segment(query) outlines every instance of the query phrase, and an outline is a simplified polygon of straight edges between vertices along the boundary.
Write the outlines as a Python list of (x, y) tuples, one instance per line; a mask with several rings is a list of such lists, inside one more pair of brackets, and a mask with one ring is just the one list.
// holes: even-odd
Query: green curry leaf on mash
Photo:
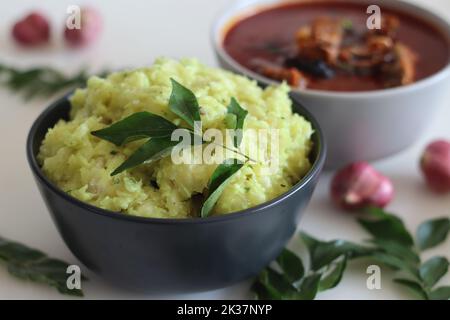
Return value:
[(150, 139), (136, 150), (133, 154), (111, 173), (111, 176), (117, 175), (123, 171), (137, 166), (145, 162), (148, 162), (158, 160), (170, 154), (173, 147), (180, 143), (179, 141), (172, 141), (170, 136), (165, 137), (156, 137)]
[(235, 98), (232, 97), (230, 103), (227, 108), (227, 115), (225, 119), (227, 129), (231, 129), (235, 131), (234, 133), (233, 142), (235, 147), (238, 148), (242, 140), (243, 136), (243, 132), (242, 132), (244, 125), (244, 121), (248, 113), (248, 111), (242, 108)]
[(187, 122), (193, 130), (195, 126), (194, 122), (200, 122), (200, 110), (198, 102), (193, 92), (176, 81), (171, 78), (172, 86), (172, 92), (169, 101), (169, 107), (171, 111), (177, 115), (182, 119)]
[(176, 125), (162, 117), (149, 112), (137, 112), (103, 129), (91, 132), (91, 134), (95, 136), (113, 143), (118, 146), (120, 146), (135, 140), (152, 137), (163, 137), (170, 136), (177, 127)]
[[(172, 133), (177, 129), (182, 129), (164, 118), (148, 112), (137, 112), (103, 129), (91, 132), (95, 136), (113, 143), (118, 146), (133, 141), (145, 138), (151, 138), (142, 145), (118, 167), (112, 172), (111, 176), (117, 175), (125, 170), (133, 168), (141, 164), (157, 160), (169, 155), (174, 147), (178, 145), (180, 141), (172, 141)], [(169, 101), (170, 110), (187, 122), (192, 129), (196, 130), (196, 122), (200, 122), (199, 104), (193, 92), (172, 79), (172, 92)], [(227, 159), (215, 169), (209, 181), (208, 188), (208, 195), (201, 209), (201, 217), (207, 217), (210, 213), (222, 193), (230, 177), (244, 165), (235, 159)], [(232, 98), (228, 108), (228, 114), (235, 118), (233, 129), (237, 130), (243, 128), (245, 118), (248, 112), (240, 106), (236, 99)], [(238, 147), (242, 139), (242, 131), (235, 135), (234, 145)], [(189, 130), (193, 143), (197, 140), (193, 137), (197, 134)], [(200, 136), (200, 142), (204, 142)]]
[(203, 205), (201, 211), (201, 217), (207, 217), (210, 213), (223, 191), (230, 178), (240, 169), (241, 169), (244, 164), (240, 162), (236, 159), (227, 159), (217, 167), (210, 178), (207, 189), (208, 189), (208, 196)]
[[(83, 291), (80, 289), (70, 289), (66, 286), (69, 275), (67, 271), (69, 264), (60, 260), (51, 258), (39, 250), (33, 249), (26, 246), (0, 237), (0, 262), (5, 264), (9, 273), (21, 279), (27, 280), (48, 285), (57, 289), (60, 293), (75, 296), (83, 296)], [(81, 280), (87, 280), (83, 276)]]

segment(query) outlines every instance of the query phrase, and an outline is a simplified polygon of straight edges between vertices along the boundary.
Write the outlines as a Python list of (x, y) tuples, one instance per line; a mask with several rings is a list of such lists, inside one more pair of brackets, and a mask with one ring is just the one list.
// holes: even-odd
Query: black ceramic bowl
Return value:
[(40, 115), (31, 128), (27, 141), (27, 155), (30, 166), (43, 198), (62, 237), (72, 252), (85, 266), (114, 284), (137, 291), (175, 293), (200, 291), (224, 287), (243, 280), (255, 275), (279, 254), (294, 233), (299, 219), (310, 199), (318, 179), (325, 160), (325, 145), (321, 130), (314, 118), (304, 109), (296, 104), (295, 111), (307, 118), (312, 124), (315, 131), (313, 139), (315, 146), (311, 156), (313, 167), (305, 177), (286, 193), (270, 201), (250, 209), (222, 216), (199, 219), (161, 219), (136, 217), (104, 210), (79, 201), (61, 190), (45, 177), (36, 159), (39, 148), (48, 129), (54, 126), (59, 119), (67, 119), (70, 108), (70, 102), (64, 97), (51, 105)]

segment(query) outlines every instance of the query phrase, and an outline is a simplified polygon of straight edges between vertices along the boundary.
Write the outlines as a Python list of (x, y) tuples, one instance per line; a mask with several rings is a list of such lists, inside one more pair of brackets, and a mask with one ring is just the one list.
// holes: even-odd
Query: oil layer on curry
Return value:
[(235, 23), (227, 32), (224, 39), (224, 48), (232, 58), (245, 67), (271, 79), (288, 82), (292, 87), (337, 91), (364, 91), (395, 87), (409, 84), (432, 75), (447, 65), (449, 58), (449, 42), (438, 30), (424, 21), (404, 13), (382, 8), (381, 29), (368, 29), (366, 25), (367, 17), (366, 6), (353, 3), (323, 1), (314, 3), (308, 2), (281, 5), (258, 12)]

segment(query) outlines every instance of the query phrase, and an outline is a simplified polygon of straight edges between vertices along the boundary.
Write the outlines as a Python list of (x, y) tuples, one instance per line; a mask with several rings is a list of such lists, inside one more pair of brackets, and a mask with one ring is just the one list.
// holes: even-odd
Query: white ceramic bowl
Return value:
[[(363, 92), (339, 92), (312, 90), (293, 90), (292, 96), (307, 108), (317, 119), (324, 131), (328, 146), (328, 157), (326, 167), (330, 169), (342, 166), (350, 162), (361, 160), (372, 161), (392, 155), (412, 145), (423, 133), (432, 122), (433, 117), (439, 108), (449, 104), (450, 80), (450, 63), (447, 66), (432, 76), (403, 87)], [(287, 1), (273, 0), (243, 0), (237, 2), (225, 11), (221, 15), (214, 23), (212, 31), (212, 41), (220, 65), (226, 69), (243, 74), (258, 81), (262, 85), (276, 84), (277, 82), (264, 77), (244, 67), (231, 58), (223, 48), (222, 43), (227, 27), (235, 19), (248, 13), (265, 6), (272, 6)], [(421, 7), (403, 1), (393, 0), (383, 0), (381, 8), (386, 7), (393, 8), (420, 18), (431, 24), (440, 30), (450, 43), (450, 26), (444, 19)], [(378, 2), (373, 0), (343, 0), (343, 2), (352, 2), (372, 4)]]

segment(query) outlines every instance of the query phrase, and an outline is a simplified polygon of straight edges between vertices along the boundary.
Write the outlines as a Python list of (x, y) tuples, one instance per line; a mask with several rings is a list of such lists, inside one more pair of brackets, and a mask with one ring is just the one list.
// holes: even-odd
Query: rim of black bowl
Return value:
[[(111, 218), (136, 222), (140, 223), (161, 224), (179, 224), (216, 223), (240, 218), (245, 216), (257, 214), (266, 209), (276, 205), (285, 199), (304, 188), (315, 176), (319, 175), (325, 161), (326, 155), (326, 142), (322, 130), (314, 117), (301, 104), (290, 97), (292, 103), (296, 108), (295, 112), (304, 117), (311, 123), (316, 137), (312, 139), (319, 145), (313, 147), (316, 151), (311, 168), (306, 175), (286, 192), (271, 200), (250, 208), (217, 216), (212, 216), (205, 218), (196, 217), (182, 218), (159, 218), (135, 216), (124, 213), (116, 212), (91, 205), (76, 198), (68, 194), (62, 190), (55, 184), (48, 179), (42, 171), (38, 163), (35, 155), (33, 149), (36, 133), (41, 124), (60, 104), (68, 99), (72, 92), (70, 92), (54, 102), (43, 111), (34, 122), (27, 136), (26, 147), (27, 159), (32, 171), (43, 184), (60, 196), (80, 207), (95, 214)], [(42, 142), (43, 141), (39, 141), (39, 146)]]

